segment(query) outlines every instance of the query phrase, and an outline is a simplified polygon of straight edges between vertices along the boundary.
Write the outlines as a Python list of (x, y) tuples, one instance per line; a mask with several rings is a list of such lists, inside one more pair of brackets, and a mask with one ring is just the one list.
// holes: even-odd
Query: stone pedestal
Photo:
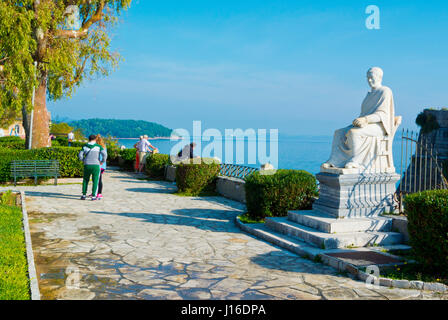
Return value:
[(393, 197), (396, 190), (396, 184), (400, 180), (400, 176), (395, 173), (345, 174), (322, 172), (316, 176), (320, 184), (320, 192), (319, 199), (313, 204), (313, 209), (329, 215), (336, 218), (353, 218), (376, 217), (385, 212), (395, 212), (395, 203)]

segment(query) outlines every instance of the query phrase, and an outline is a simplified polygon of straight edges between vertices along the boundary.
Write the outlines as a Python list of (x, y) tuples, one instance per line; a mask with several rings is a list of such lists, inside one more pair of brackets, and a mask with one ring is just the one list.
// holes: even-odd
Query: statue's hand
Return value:
[(366, 117), (362, 117), (358, 118), (353, 121), (353, 125), (357, 127), (361, 127), (362, 128), (368, 125), (368, 121)]

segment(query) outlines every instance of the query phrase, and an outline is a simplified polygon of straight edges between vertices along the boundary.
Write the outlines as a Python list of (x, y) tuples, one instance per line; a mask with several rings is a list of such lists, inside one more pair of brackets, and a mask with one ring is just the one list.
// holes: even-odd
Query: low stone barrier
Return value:
[(174, 166), (166, 166), (165, 171), (165, 180), (172, 182), (175, 182), (176, 178), (176, 167)]
[(409, 241), (408, 222), (407, 218), (403, 216), (386, 215), (387, 218), (392, 218), (393, 220), (392, 227), (392, 231), (398, 232), (402, 234), (403, 236), (403, 243), (408, 243)]
[(230, 177), (220, 176), (217, 180), (217, 192), (221, 195), (227, 198), (240, 202), (245, 203), (245, 180)]

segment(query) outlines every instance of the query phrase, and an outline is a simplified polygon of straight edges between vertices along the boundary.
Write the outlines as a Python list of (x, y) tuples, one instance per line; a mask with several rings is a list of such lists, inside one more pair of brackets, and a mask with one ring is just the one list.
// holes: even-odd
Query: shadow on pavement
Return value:
[(27, 196), (47, 197), (52, 198), (71, 199), (79, 199), (80, 197), (80, 195), (69, 195), (61, 193), (43, 192), (29, 191), (27, 191), (25, 192)]
[(150, 223), (170, 225), (191, 226), (203, 230), (219, 232), (227, 232), (242, 233), (238, 227), (234, 223), (235, 216), (241, 212), (236, 210), (235, 211), (211, 209), (193, 208), (186, 209), (172, 210), (173, 215), (149, 213), (134, 213), (130, 212), (114, 213), (102, 211), (90, 211), (96, 214), (115, 215), (133, 218), (145, 223)]

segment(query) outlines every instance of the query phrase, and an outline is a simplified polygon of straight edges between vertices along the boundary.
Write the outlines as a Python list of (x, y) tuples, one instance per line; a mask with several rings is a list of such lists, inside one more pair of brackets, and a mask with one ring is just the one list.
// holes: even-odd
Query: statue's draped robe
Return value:
[(327, 162), (338, 168), (344, 168), (347, 163), (354, 162), (359, 164), (364, 168), (373, 168), (378, 169), (377, 156), (380, 151), (381, 146), (381, 142), (386, 136), (390, 136), (394, 134), (394, 121), (395, 117), (394, 108), (394, 101), (391, 89), (383, 86), (368, 93), (362, 104), (360, 117), (373, 116), (369, 117), (380, 122), (371, 123), (361, 129), (352, 125), (336, 131), (334, 137), (331, 157)]

